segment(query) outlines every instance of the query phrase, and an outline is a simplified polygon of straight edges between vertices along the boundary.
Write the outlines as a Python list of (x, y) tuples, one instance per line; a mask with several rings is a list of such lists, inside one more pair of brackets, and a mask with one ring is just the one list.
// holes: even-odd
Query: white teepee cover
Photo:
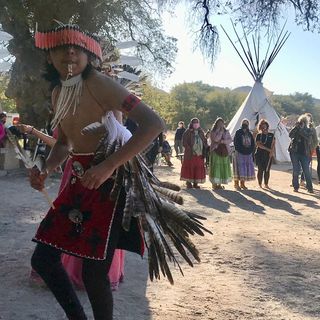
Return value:
[(236, 131), (241, 127), (241, 123), (244, 118), (248, 119), (250, 123), (250, 130), (255, 130), (257, 122), (262, 118), (267, 120), (270, 126), (269, 131), (274, 133), (276, 141), (275, 148), (275, 159), (279, 162), (286, 162), (290, 161), (290, 157), (288, 151), (290, 140), (288, 132), (284, 125), (282, 123), (280, 118), (270, 103), (267, 97), (266, 92), (261, 82), (256, 81), (250, 92), (230, 122), (227, 128), (230, 132), (231, 136), (234, 137)]

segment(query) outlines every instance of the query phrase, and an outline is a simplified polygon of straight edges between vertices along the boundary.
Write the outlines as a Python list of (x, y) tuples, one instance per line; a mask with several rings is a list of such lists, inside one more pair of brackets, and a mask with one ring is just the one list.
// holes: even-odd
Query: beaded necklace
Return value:
[(61, 80), (61, 91), (60, 91), (56, 106), (56, 110), (55, 115), (51, 123), (52, 125), (52, 129), (55, 129), (59, 124), (65, 117), (71, 108), (73, 108), (72, 114), (74, 115), (76, 111), (77, 106), (79, 105), (80, 99), (82, 92), (82, 87), (83, 83), (82, 74), (78, 75), (66, 80)]

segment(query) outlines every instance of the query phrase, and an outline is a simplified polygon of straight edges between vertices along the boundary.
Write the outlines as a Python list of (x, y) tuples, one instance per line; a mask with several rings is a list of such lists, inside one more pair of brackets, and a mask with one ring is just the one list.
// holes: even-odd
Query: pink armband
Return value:
[(122, 109), (126, 112), (130, 112), (133, 109), (139, 104), (141, 100), (133, 94), (131, 94), (127, 96), (122, 105)]

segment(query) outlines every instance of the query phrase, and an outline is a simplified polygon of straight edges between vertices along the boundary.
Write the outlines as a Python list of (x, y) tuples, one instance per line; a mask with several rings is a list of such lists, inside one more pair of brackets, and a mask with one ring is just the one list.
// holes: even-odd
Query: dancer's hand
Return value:
[(82, 177), (81, 182), (83, 186), (89, 189), (97, 189), (112, 175), (116, 168), (112, 165), (110, 164), (108, 160), (106, 160), (97, 165), (92, 167), (86, 171)]
[(40, 171), (38, 168), (35, 167), (29, 170), (29, 179), (31, 187), (39, 191), (42, 191), (45, 187), (45, 180), (47, 177), (47, 171), (41, 172)]

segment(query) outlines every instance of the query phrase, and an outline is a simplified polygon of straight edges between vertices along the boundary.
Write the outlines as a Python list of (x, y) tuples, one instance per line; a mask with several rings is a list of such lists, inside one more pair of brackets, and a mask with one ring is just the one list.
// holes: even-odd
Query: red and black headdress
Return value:
[(71, 45), (78, 46), (93, 54), (102, 62), (102, 52), (101, 47), (97, 38), (93, 35), (87, 32), (82, 31), (77, 25), (66, 24), (58, 27), (49, 31), (44, 32), (40, 32), (36, 30), (35, 35), (35, 47), (45, 50), (49, 50), (60, 46)]

